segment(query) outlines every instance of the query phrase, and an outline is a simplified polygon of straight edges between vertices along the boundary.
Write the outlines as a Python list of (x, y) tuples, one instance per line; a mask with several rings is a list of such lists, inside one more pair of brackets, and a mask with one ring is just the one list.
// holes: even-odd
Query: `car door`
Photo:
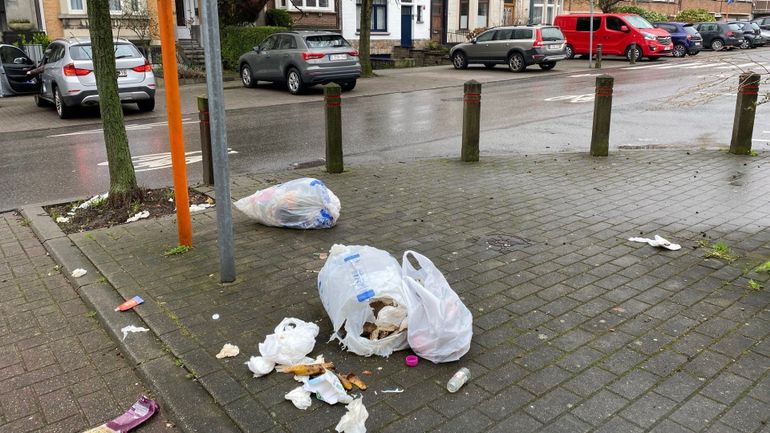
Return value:
[(600, 32), (600, 34), (598, 38), (603, 45), (602, 48), (604, 54), (624, 55), (626, 46), (627, 37), (627, 33), (621, 30), (624, 26), (630, 30), (630, 26), (624, 20), (616, 16), (607, 16), (605, 19), (606, 29)]
[(513, 43), (514, 29), (507, 28), (509, 29), (498, 29), (495, 34), (491, 43), (492, 47), (490, 52), (491, 60), (498, 63), (506, 61), (507, 55)]
[(291, 53), (296, 50), (297, 46), (295, 38), (292, 35), (284, 34), (279, 36), (269, 62), (270, 74), (273, 78), (273, 80), (279, 80), (284, 78), (285, 73), (288, 69), (288, 66), (291, 62)]
[(273, 58), (273, 51), (278, 41), (278, 35), (271, 35), (260, 44), (258, 50), (255, 54), (253, 61), (253, 74), (255, 79), (270, 81), (276, 79), (270, 75), (270, 63)]
[(52, 43), (47, 50), (44, 56), (44, 69), (41, 75), (42, 86), (41, 90), (41, 94), (47, 99), (53, 100), (53, 90), (54, 84), (59, 79), (61, 79), (62, 69), (63, 65), (60, 64), (63, 57), (65, 48), (61, 43)]
[(705, 47), (710, 47), (712, 41), (717, 33), (717, 25), (712, 23), (702, 23), (698, 25), (698, 30), (702, 37), (703, 41)]
[(2, 63), (8, 83), (14, 93), (34, 93), (39, 87), (38, 80), (26, 74), (34, 68), (34, 63), (21, 49), (8, 45), (4, 45), (0, 47), (0, 62)]
[(475, 43), (468, 47), (467, 53), (469, 61), (474, 62), (482, 62), (490, 60), (492, 56), (492, 41), (496, 32), (495, 30), (490, 30), (481, 34), (475, 39)]

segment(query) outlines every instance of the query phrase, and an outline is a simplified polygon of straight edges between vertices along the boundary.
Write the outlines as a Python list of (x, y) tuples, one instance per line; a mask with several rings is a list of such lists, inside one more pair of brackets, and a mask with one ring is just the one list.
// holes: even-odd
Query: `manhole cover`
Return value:
[(477, 240), (484, 243), (490, 248), (499, 251), (508, 251), (513, 250), (531, 245), (530, 240), (507, 234), (490, 234), (492, 235), (483, 236)]

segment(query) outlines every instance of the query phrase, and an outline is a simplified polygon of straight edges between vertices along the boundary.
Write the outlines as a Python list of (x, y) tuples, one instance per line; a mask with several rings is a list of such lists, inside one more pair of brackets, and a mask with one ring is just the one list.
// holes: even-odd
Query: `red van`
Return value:
[[(593, 14), (593, 53), (596, 53), (596, 47), (602, 43), (602, 52), (606, 55), (625, 55), (630, 61), (633, 51), (634, 44), (636, 44), (636, 59), (646, 57), (653, 59), (670, 54), (673, 48), (671, 37), (667, 31), (655, 27), (639, 15), (607, 13), (607, 14)], [(571, 14), (557, 16), (553, 24), (559, 27), (566, 38), (567, 59), (576, 55), (585, 55), (589, 53), (590, 20), (591, 14)]]

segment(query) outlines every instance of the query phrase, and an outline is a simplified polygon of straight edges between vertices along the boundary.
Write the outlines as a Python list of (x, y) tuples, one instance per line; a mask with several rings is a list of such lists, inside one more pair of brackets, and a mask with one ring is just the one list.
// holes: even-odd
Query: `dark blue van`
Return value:
[(669, 22), (655, 22), (653, 26), (667, 31), (671, 34), (673, 45), (672, 55), (675, 57), (683, 57), (687, 54), (692, 55), (696, 55), (703, 47), (703, 39), (699, 33), (692, 24), (687, 23)]

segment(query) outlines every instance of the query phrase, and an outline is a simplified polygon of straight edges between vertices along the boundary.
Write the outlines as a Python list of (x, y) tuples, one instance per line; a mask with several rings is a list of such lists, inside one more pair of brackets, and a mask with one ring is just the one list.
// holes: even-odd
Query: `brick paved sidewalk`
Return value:
[[(738, 157), (720, 152), (647, 151), (617, 153), (605, 159), (572, 154), (484, 158), (476, 165), (438, 159), (383, 166), (352, 167), (342, 175), (327, 175), (318, 169), (234, 178), (233, 196), (237, 199), (267, 185), (305, 175), (321, 177), (343, 202), (339, 226), (321, 231), (294, 231), (258, 226), (234, 211), (238, 282), (219, 285), (214, 210), (194, 215), (194, 249), (183, 255), (162, 258), (163, 251), (177, 244), (175, 222), (171, 217), (70, 236), (125, 298), (140, 293), (148, 301), (136, 310), (243, 431), (331, 432), (345, 409), (315, 401), (309, 411), (299, 411), (282, 397), (297, 384), (279, 373), (255, 380), (243, 364), (283, 317), (291, 316), (317, 322), (322, 327), (313, 355), (322, 353), (344, 371), (374, 371), (363, 399), (369, 411), (368, 432), (529, 432), (769, 432), (770, 400), (770, 274), (749, 271), (758, 263), (770, 259), (770, 156)], [(331, 327), (315, 291), (317, 272), (324, 263), (317, 256), (335, 243), (368, 244), (400, 256), (405, 249), (415, 249), (435, 261), (475, 315), (472, 350), (459, 363), (436, 365), (424, 361), (414, 370), (404, 366), (405, 350), (385, 359), (356, 357), (327, 342)], [(722, 239), (740, 258), (734, 262), (705, 258), (701, 241), (711, 243)], [(459, 366), (469, 366), (474, 379), (456, 395), (445, 392), (444, 383)], [(661, 235), (684, 246), (680, 251), (667, 251), (628, 241), (627, 237)], [(227, 361), (213, 358), (225, 342), (239, 345), (243, 354)], [(748, 287), (750, 277), (766, 287), (757, 291)], [(374, 392), (396, 387), (406, 390), (401, 394)]]
[[(0, 214), (0, 433), (44, 432), (77, 433), (120, 415), (141, 395), (149, 392), (125, 360), (116, 346), (83, 302), (20, 216), (12, 213)], [(141, 433), (157, 432), (173, 433), (178, 431), (162, 412), (136, 432)]]

